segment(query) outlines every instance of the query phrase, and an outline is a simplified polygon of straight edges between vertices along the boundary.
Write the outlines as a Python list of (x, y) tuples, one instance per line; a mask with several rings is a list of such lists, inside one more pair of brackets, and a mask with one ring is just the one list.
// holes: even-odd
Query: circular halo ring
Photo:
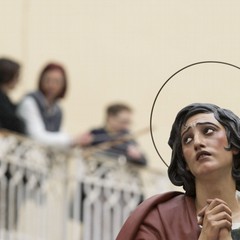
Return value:
[(163, 158), (159, 150), (156, 145), (154, 138), (153, 131), (153, 126), (152, 121), (154, 108), (159, 95), (168, 82), (175, 76), (179, 73), (186, 69), (196, 65), (203, 64), (207, 64), (211, 63), (227, 65), (238, 69), (240, 70), (240, 67), (236, 66), (236, 65), (221, 61), (199, 61), (201, 62), (196, 62), (186, 66), (182, 68), (170, 76), (163, 84), (157, 93), (152, 105), (150, 116), (150, 133), (152, 142), (155, 149), (158, 155), (162, 161), (166, 166), (166, 167), (170, 167), (169, 166)]

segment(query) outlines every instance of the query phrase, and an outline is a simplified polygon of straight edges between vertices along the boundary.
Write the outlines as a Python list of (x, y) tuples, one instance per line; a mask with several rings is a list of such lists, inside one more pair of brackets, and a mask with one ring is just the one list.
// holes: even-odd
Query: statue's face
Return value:
[(214, 174), (221, 176), (227, 176), (226, 173), (231, 175), (233, 158), (233, 154), (237, 154), (239, 152), (236, 150), (226, 150), (227, 145), (228, 147), (228, 142), (225, 129), (215, 118), (213, 113), (200, 113), (190, 117), (182, 127), (181, 132), (181, 142), (183, 155), (185, 160), (187, 164), (187, 167), (196, 178), (207, 178), (210, 176), (214, 176)]

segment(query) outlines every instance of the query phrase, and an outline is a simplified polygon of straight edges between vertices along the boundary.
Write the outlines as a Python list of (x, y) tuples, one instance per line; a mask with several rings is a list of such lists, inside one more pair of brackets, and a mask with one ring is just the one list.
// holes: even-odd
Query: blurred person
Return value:
[(15, 87), (18, 84), (20, 71), (20, 67), (19, 63), (18, 63), (13, 60), (5, 58), (0, 58), (0, 128), (6, 129), (12, 131), (22, 134), (26, 133), (25, 132), (25, 127), (24, 122), (16, 113), (16, 104), (12, 102), (8, 95)]
[(104, 143), (109, 143), (109, 147), (104, 149), (108, 153), (114, 156), (124, 155), (126, 157), (127, 161), (133, 163), (142, 165), (146, 165), (147, 161), (144, 155), (140, 149), (136, 141), (131, 137), (129, 129), (131, 124), (132, 118), (132, 109), (128, 105), (120, 103), (116, 103), (111, 105), (107, 107), (106, 112), (106, 118), (104, 126), (99, 128), (94, 129), (82, 135), (80, 142), (81, 146), (86, 148), (92, 146), (100, 146)]
[[(19, 81), (20, 68), (20, 64), (13, 60), (8, 58), (0, 58), (0, 129), (6, 129), (14, 132), (20, 134), (25, 134), (25, 128), (24, 121), (19, 117), (17, 115), (16, 111), (17, 105), (11, 101), (9, 97), (9, 93), (15, 88)], [(1, 226), (8, 230), (8, 217), (7, 213), (9, 212), (9, 195), (10, 187), (9, 189), (10, 181), (12, 177), (12, 171), (10, 170), (12, 165), (7, 161), (2, 161), (6, 164), (6, 169), (2, 168), (2, 174), (4, 174), (4, 178), (2, 175), (2, 181), (4, 181), (6, 185), (5, 186), (5, 190), (2, 191), (2, 199), (6, 198), (5, 199), (5, 204), (4, 208), (5, 216), (2, 212), (3, 220), (2, 218)], [(17, 206), (11, 207), (14, 212), (15, 216), (17, 215)], [(14, 205), (16, 201), (16, 197), (14, 198)], [(16, 217), (15, 221), (18, 219)], [(15, 187), (14, 190), (15, 192)]]
[(63, 66), (59, 64), (55, 63), (48, 63), (43, 69), (40, 74), (38, 82), (38, 89), (35, 91), (28, 94), (23, 98), (18, 107), (17, 111), (18, 115), (24, 119), (26, 126), (26, 134), (33, 139), (45, 144), (52, 146), (67, 147), (74, 146), (78, 144), (78, 137), (73, 138), (61, 129), (63, 116), (62, 110), (59, 105), (59, 101), (65, 97), (67, 90), (68, 82), (66, 72)]

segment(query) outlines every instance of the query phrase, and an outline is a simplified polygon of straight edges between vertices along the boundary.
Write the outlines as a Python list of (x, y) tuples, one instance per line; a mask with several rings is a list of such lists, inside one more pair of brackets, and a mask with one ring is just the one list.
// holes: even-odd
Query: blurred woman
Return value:
[(26, 95), (20, 103), (17, 111), (19, 115), (24, 119), (26, 126), (26, 131), (29, 136), (34, 139), (40, 142), (48, 145), (59, 146), (72, 146), (76, 145), (78, 141), (77, 138), (72, 138), (66, 133), (61, 130), (63, 114), (61, 109), (59, 105), (59, 100), (64, 98), (66, 94), (67, 90), (67, 78), (66, 73), (64, 69), (61, 65), (54, 63), (50, 63), (46, 65), (40, 74), (38, 84), (38, 90), (30, 93)]
[(25, 129), (24, 122), (17, 116), (16, 111), (16, 106), (11, 100), (8, 95), (9, 95), (9, 92), (13, 90), (17, 84), (19, 79), (20, 65), (16, 62), (10, 59), (4, 58), (0, 58), (0, 128), (6, 129), (12, 131), (23, 134), (25, 133)]

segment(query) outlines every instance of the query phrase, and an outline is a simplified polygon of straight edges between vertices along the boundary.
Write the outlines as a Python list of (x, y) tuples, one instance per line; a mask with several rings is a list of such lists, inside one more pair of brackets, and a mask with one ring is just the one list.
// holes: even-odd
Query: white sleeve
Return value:
[(41, 116), (39, 109), (35, 101), (32, 97), (28, 96), (23, 99), (19, 105), (17, 110), (17, 114), (24, 120), (26, 127), (26, 131), (29, 137), (44, 144), (54, 146), (61, 146), (59, 147), (67, 146), (65, 147), (70, 146), (71, 142), (72, 141), (70, 136), (65, 133), (61, 131), (57, 132), (53, 132), (47, 131), (45, 129), (44, 123)]

